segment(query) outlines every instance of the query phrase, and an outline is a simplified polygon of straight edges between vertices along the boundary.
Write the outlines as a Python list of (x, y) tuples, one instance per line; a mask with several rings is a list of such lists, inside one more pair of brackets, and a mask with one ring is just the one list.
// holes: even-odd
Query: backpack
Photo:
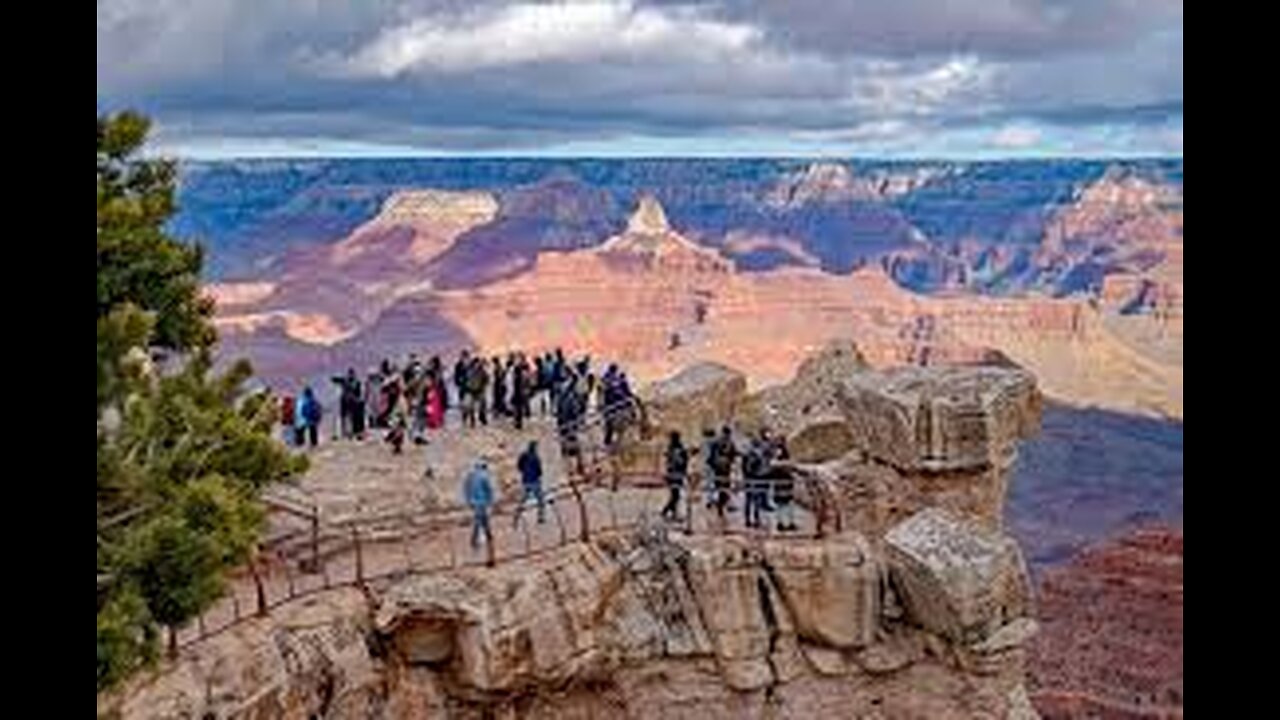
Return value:
[(292, 426), (295, 421), (295, 398), (291, 395), (286, 395), (281, 398), (281, 424)]
[(322, 418), (322, 409), (319, 402), (313, 398), (309, 401), (304, 403), (302, 408), (303, 420), (310, 424), (319, 424)]
[(760, 449), (756, 447), (753, 447), (744, 454), (742, 461), (743, 477), (754, 478), (760, 478), (764, 476), (765, 472), (765, 461)]
[(689, 456), (687, 451), (682, 447), (668, 448), (666, 460), (668, 476), (676, 477), (680, 477), (684, 476), (687, 470)]
[(721, 476), (728, 475), (731, 469), (734, 451), (731, 441), (727, 441), (722, 438), (718, 440), (713, 444), (711, 453), (710, 464), (713, 470), (716, 474)]

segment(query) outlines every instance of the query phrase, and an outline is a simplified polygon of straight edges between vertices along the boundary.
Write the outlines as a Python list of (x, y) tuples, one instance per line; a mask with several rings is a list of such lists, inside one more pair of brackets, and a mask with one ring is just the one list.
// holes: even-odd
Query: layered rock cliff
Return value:
[[(643, 194), (625, 228), (592, 247), (540, 252), (534, 210), (581, 215), (583, 233), (604, 228), (595, 218), (603, 201), (570, 180), (560, 178), (537, 190), (546, 202), (506, 200), (495, 221), (477, 225), (494, 210), (493, 199), (472, 193), (424, 193), (388, 204), (388, 217), (323, 252), (324, 263), (300, 264), (281, 281), (219, 287), (216, 294), (225, 301), (217, 321), (227, 350), (248, 355), (267, 382), (293, 387), (308, 379), (316, 383), (347, 364), (368, 367), (386, 356), (404, 352), (454, 352), (468, 346), (489, 353), (560, 346), (627, 363), (639, 380), (654, 380), (701, 360), (745, 369), (753, 387), (786, 381), (806, 354), (837, 337), (857, 337), (864, 357), (877, 367), (977, 360), (996, 349), (1037, 373), (1049, 395), (1069, 403), (1181, 417), (1181, 301), (1180, 242), (1169, 244), (1166, 260), (1126, 286), (1118, 274), (1104, 303), (1078, 298), (920, 295), (905, 289), (881, 266), (868, 266), (844, 276), (809, 267), (745, 273), (720, 252), (699, 244), (670, 223), (660, 202)], [(471, 272), (489, 273), (480, 288), (459, 279)], [(1153, 311), (1119, 316), (1115, 303)], [(508, 265), (477, 261), (477, 254), (508, 259)], [(534, 234), (498, 232), (512, 222)], [(415, 229), (399, 224), (412, 215)]]

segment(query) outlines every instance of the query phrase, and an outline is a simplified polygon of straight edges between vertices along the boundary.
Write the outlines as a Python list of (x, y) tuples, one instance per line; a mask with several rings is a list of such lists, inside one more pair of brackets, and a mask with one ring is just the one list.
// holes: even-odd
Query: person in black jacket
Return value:
[(345, 376), (336, 376), (331, 379), (339, 388), (339, 407), (341, 434), (344, 439), (349, 439), (353, 437), (362, 438), (364, 426), (364, 404), (361, 383), (354, 369), (350, 367)]
[(532, 384), (531, 371), (523, 355), (519, 355), (515, 360), (511, 370), (512, 386), (511, 401), (515, 427), (518, 430), (522, 429), (524, 420), (530, 417), (530, 398), (533, 389)]
[(766, 455), (768, 451), (763, 436), (754, 438), (742, 458), (742, 471), (744, 483), (745, 497), (744, 514), (746, 527), (761, 527), (760, 515), (764, 508), (767, 489), (768, 464)]
[(507, 399), (507, 369), (499, 356), (494, 356), (491, 361), (492, 371), (492, 406), (495, 419), (509, 414)]
[(467, 427), (474, 427), (474, 406), (469, 402), (468, 375), (470, 366), (469, 353), (464, 348), (460, 353), (459, 357), (453, 368), (453, 377), (458, 403), (462, 417), (462, 424)]
[(545, 524), (545, 497), (542, 484), (542, 465), (537, 450), (537, 441), (530, 441), (526, 449), (518, 458), (517, 467), (521, 477), (521, 483), (523, 495), (513, 520), (513, 527), (518, 525), (520, 517), (527, 503), (532, 500), (536, 501), (538, 509), (538, 524)]
[(683, 445), (679, 433), (672, 431), (669, 437), (669, 442), (665, 455), (665, 479), (670, 492), (669, 500), (662, 510), (661, 514), (664, 519), (679, 521), (679, 505), (681, 490), (687, 482), (689, 459), (689, 453)]
[(713, 476), (713, 480), (717, 491), (716, 506), (717, 512), (723, 520), (730, 499), (731, 488), (730, 484), (733, 464), (737, 454), (737, 450), (733, 442), (731, 429), (727, 425), (722, 428), (720, 437), (712, 444), (709, 463)]

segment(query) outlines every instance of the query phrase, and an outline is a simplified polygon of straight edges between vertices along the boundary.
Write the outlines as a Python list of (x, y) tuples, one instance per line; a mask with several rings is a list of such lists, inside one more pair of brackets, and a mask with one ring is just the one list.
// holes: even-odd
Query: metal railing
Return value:
[[(525, 513), (537, 513), (525, 500), (505, 500), (493, 507), (488, 519), (491, 531), (480, 552), (457, 537), (472, 526), (473, 514), (469, 507), (425, 513), (391, 513), (324, 523), (317, 507), (307, 514), (308, 526), (276, 537), (263, 544), (256, 556), (232, 582), (229, 598), (179, 631), (179, 649), (187, 649), (254, 618), (264, 617), (277, 608), (333, 589), (353, 587), (368, 590), (373, 583), (450, 572), (469, 567), (494, 566), (536, 558), (577, 542), (589, 542), (592, 535), (630, 531), (656, 519), (655, 501), (666, 495), (653, 489), (667, 487), (664, 478), (652, 473), (633, 472), (628, 474), (634, 481), (620, 490), (601, 484), (599, 474), (549, 489), (544, 497), (546, 513), (554, 521), (550, 543), (544, 535), (535, 543)], [(811, 540), (824, 538), (833, 519), (837, 533), (844, 528), (839, 512), (832, 513), (831, 494), (814, 474), (798, 471), (796, 481), (795, 503), (812, 511), (811, 529), (776, 534), (771, 528), (739, 528), (713, 510), (707, 510), (707, 534), (776, 540)], [(705, 490), (706, 477), (685, 483), (684, 533), (694, 535), (695, 497)], [(740, 493), (746, 484), (737, 479), (730, 484), (729, 492)], [(567, 516), (561, 510), (570, 498), (578, 511)], [(627, 501), (619, 512), (619, 496), (629, 494)]]

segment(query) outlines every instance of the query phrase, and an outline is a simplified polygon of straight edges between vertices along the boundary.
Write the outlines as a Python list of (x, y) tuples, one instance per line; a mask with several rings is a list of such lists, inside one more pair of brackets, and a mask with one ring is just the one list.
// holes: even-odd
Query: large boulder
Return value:
[(556, 684), (583, 672), (599, 658), (598, 619), (623, 583), (620, 568), (593, 545), (574, 545), (536, 565), (519, 564), (492, 571), (476, 571), (471, 575), (423, 577), (409, 579), (390, 589), (376, 616), (375, 625), (410, 664), (436, 664), (448, 662), (459, 685), (481, 691), (506, 691), (536, 684)]
[(894, 586), (900, 594), (910, 621), (963, 646), (975, 645), (991, 637), (1001, 628), (1013, 620), (1027, 616), (1030, 611), (1030, 587), (1028, 573), (1016, 541), (1002, 534), (959, 521), (942, 510), (929, 507), (895, 526), (885, 535), (886, 558)]
[(845, 418), (839, 415), (822, 415), (808, 418), (802, 423), (785, 434), (788, 449), (793, 461), (801, 463), (822, 463), (843, 457), (856, 447), (853, 432)]
[(839, 401), (857, 446), (873, 458), (904, 471), (945, 472), (993, 467), (1003, 469), (1010, 467), (1016, 455), (1016, 441), (1039, 430), (1041, 400), (1032, 375), (1017, 368), (974, 366), (968, 367), (912, 367), (855, 374), (844, 380), (839, 389)]
[(663, 434), (671, 430), (679, 430), (686, 439), (698, 438), (703, 427), (715, 428), (732, 421), (746, 397), (747, 381), (742, 373), (717, 363), (700, 363), (689, 367), (674, 376), (649, 386), (643, 396), (649, 423)]
[(742, 413), (745, 425), (750, 429), (763, 425), (789, 436), (815, 421), (843, 419), (837, 396), (839, 386), (849, 377), (867, 370), (868, 366), (861, 353), (853, 342), (848, 340), (837, 340), (829, 343), (820, 351), (805, 360), (789, 383), (763, 389), (749, 398)]
[(875, 638), (880, 587), (880, 570), (867, 542), (861, 535), (847, 535), (820, 543), (769, 542), (765, 544), (764, 555), (774, 581), (778, 587), (800, 638), (825, 646), (841, 649), (861, 647), (872, 643)]
[(759, 553), (738, 539), (723, 539), (696, 547), (690, 554), (689, 576), (724, 682), (731, 688), (741, 691), (759, 690), (779, 680), (785, 681), (798, 672), (803, 665), (793, 620), (779, 589), (762, 567)]
[(739, 416), (746, 397), (747, 381), (743, 374), (723, 365), (707, 362), (690, 366), (674, 376), (650, 385), (642, 391), (640, 399), (644, 406), (649, 432), (646, 438), (624, 443), (616, 461), (618, 469), (624, 472), (637, 471), (647, 473), (661, 472), (663, 454), (669, 431), (679, 431), (687, 447), (698, 447), (704, 428), (717, 428), (734, 422)]

